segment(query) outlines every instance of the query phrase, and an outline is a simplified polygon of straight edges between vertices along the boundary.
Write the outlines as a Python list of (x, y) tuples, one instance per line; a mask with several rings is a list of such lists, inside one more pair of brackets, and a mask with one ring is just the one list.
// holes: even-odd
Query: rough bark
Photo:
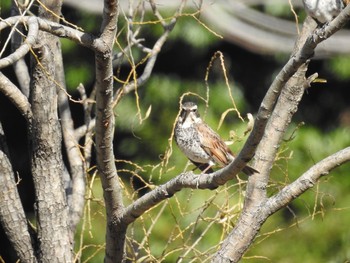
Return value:
[[(30, 81), (29, 70), (25, 61), (23, 57), (16, 62), (13, 65), (14, 70), (18, 80), (21, 90), (26, 97), (29, 97), (29, 91)], [(11, 41), (11, 51), (14, 52), (22, 45), (23, 41), (22, 36), (16, 31), (13, 35)], [(23, 1), (19, 1), (16, 5), (14, 1), (12, 1), (11, 14), (11, 16), (20, 15), (20, 13), (23, 13), (23, 9), (19, 7), (18, 3), (23, 4)], [(20, 24), (16, 28), (21, 32), (23, 32), (23, 26), (24, 25)]]
[(86, 187), (85, 176), (85, 169), (82, 155), (79, 148), (79, 143), (74, 133), (75, 133), (73, 120), (69, 104), (69, 99), (66, 87), (64, 69), (61, 46), (59, 39), (57, 37), (54, 50), (55, 66), (55, 79), (59, 86), (57, 87), (58, 99), (58, 104), (59, 114), (61, 121), (63, 138), (68, 160), (68, 166), (69, 173), (66, 173), (65, 180), (65, 188), (70, 210), (69, 217), (69, 222), (72, 238), (75, 232), (76, 227), (80, 220), (82, 215), (85, 201), (85, 191)]
[[(349, 7), (331, 23), (306, 39), (307, 44), (298, 49), (275, 79), (262, 103), (256, 119), (254, 129), (243, 149), (232, 164), (212, 174), (204, 176), (191, 173), (182, 174), (166, 183), (149, 192), (125, 208), (122, 199), (122, 190), (115, 165), (115, 156), (113, 152), (114, 129), (115, 123), (113, 107), (124, 95), (133, 91), (146, 82), (151, 75), (154, 64), (161, 49), (173, 27), (185, 1), (181, 5), (178, 12), (168, 24), (161, 17), (154, 2), (150, 1), (154, 13), (162, 24), (164, 32), (151, 49), (140, 45), (132, 31), (128, 49), (135, 45), (148, 54), (149, 59), (142, 74), (118, 89), (115, 99), (113, 95), (113, 47), (117, 30), (118, 0), (104, 0), (102, 31), (98, 37), (58, 24), (61, 5), (60, 1), (47, 0), (42, 2), (45, 6), (39, 8), (39, 17), (13, 17), (0, 22), (0, 29), (21, 22), (26, 22), (29, 28), (28, 37), (24, 43), (17, 42), (18, 49), (6, 58), (0, 60), (0, 67), (5, 67), (21, 60), (32, 46), (37, 56), (33, 58), (30, 103), (0, 72), (0, 89), (14, 104), (28, 120), (33, 175), (35, 184), (37, 221), (38, 259), (43, 262), (72, 262), (72, 234), (81, 214), (84, 201), (84, 173), (83, 164), (73, 131), (73, 125), (65, 89), (63, 66), (60, 45), (56, 36), (70, 39), (81, 45), (91, 49), (95, 52), (96, 66), (96, 122), (96, 146), (98, 171), (101, 179), (105, 199), (107, 219), (106, 242), (106, 262), (120, 262), (125, 260), (125, 240), (127, 226), (152, 207), (183, 188), (212, 188), (224, 184), (235, 176), (255, 154), (255, 165), (261, 173), (250, 176), (243, 211), (234, 229), (222, 244), (220, 251), (214, 257), (214, 262), (237, 262), (252, 243), (261, 226), (269, 216), (315, 184), (318, 179), (335, 167), (350, 159), (350, 150), (347, 148), (318, 163), (298, 179), (273, 197), (267, 198), (266, 191), (269, 174), (282, 138), (309, 82), (305, 79), (306, 63), (318, 44), (341, 27), (349, 17)], [(0, 200), (0, 218), (20, 258), (33, 259), (30, 242), (27, 247), (20, 243), (18, 234), (8, 222), (14, 215), (14, 210), (19, 218), (20, 229), (24, 231), (26, 243), (29, 236), (20, 204), (15, 203), (12, 211), (7, 204), (18, 195), (14, 186), (13, 173), (5, 148), (0, 145), (0, 164), (6, 174), (3, 183), (13, 195)], [(63, 181), (64, 167), (61, 150), (62, 137), (66, 148), (72, 177), (71, 202), (67, 202)], [(39, 27), (41, 31), (39, 35), (40, 43), (33, 47)], [(59, 107), (62, 127), (60, 125), (57, 109)], [(67, 173), (66, 180), (69, 184), (71, 179)], [(23, 81), (22, 86), (28, 85)], [(300, 36), (308, 36), (304, 33)]]
[[(259, 168), (260, 174), (255, 174), (249, 177), (244, 206), (243, 210), (233, 230), (223, 242), (220, 249), (213, 258), (212, 262), (238, 262), (253, 242), (261, 227), (268, 217), (284, 206), (280, 206), (272, 211), (270, 206), (266, 205), (270, 199), (267, 196), (267, 186), (271, 169), (281, 142), (301, 99), (305, 89), (309, 86), (309, 82), (306, 80), (305, 75), (307, 68), (307, 60), (312, 54), (312, 50), (316, 47), (317, 43), (313, 42), (312, 31), (315, 27), (315, 23), (308, 18), (296, 44), (296, 51), (292, 54), (291, 59), (298, 55), (298, 52), (305, 52), (310, 55), (303, 57), (299, 55), (305, 63), (298, 65), (298, 69), (285, 85), (281, 86), (285, 77), (280, 79), (276, 78), (281, 84), (275, 88), (272, 84), (270, 90), (279, 95), (276, 106), (274, 108), (271, 117), (268, 117), (268, 122), (264, 130), (264, 135), (261, 140), (256, 151), (255, 164)], [(305, 190), (313, 186), (313, 185), (304, 180), (305, 185), (301, 188)], [(323, 172), (318, 171), (313, 175), (319, 178)], [(292, 201), (296, 196), (292, 195), (284, 198)], [(343, 155), (344, 162), (348, 160), (349, 156)], [(274, 105), (272, 100), (268, 105)], [(308, 43), (304, 45), (305, 41), (312, 41)], [(261, 108), (267, 108), (262, 104)], [(279, 91), (283, 87), (281, 94)], [(336, 166), (333, 164), (332, 169)], [(287, 205), (286, 201), (283, 205)]]
[(32, 106), (33, 118), (32, 126), (29, 133), (31, 154), (32, 171), (36, 197), (36, 202), (38, 245), (38, 258), (43, 262), (71, 262), (72, 258), (71, 243), (68, 226), (68, 208), (62, 180), (63, 170), (63, 162), (61, 148), (62, 139), (61, 128), (58, 120), (57, 107), (57, 100), (56, 85), (54, 81), (54, 67), (53, 58), (48, 43), (50, 38), (47, 34), (41, 33), (41, 45), (36, 47), (37, 57), (39, 63), (33, 58), (34, 63), (32, 76), (30, 101)]
[(112, 49), (117, 29), (118, 7), (118, 1), (112, 0), (105, 0), (102, 26), (100, 39), (102, 43), (101, 48), (95, 51), (96, 69), (96, 141), (97, 165), (102, 184), (106, 209), (107, 218), (106, 241), (106, 249), (105, 262), (121, 262), (124, 257), (124, 247), (126, 231), (127, 226), (120, 221), (119, 218), (124, 209), (122, 198), (121, 189), (115, 164), (115, 159), (113, 151), (113, 142), (115, 121), (113, 107), (113, 84)]
[(39, 35), (40, 43), (35, 47), (36, 57), (32, 57), (32, 75), (30, 101), (32, 106), (33, 118), (32, 126), (29, 132), (31, 155), (31, 164), (36, 197), (36, 202), (35, 206), (37, 215), (38, 257), (41, 262), (72, 262), (72, 240), (70, 240), (68, 221), (68, 208), (62, 180), (63, 170), (64, 171), (61, 146), (62, 140), (61, 127), (58, 119), (57, 106), (57, 97), (55, 77), (55, 65), (52, 50), (56, 40), (52, 35), (40, 31)]
[(36, 262), (36, 259), (34, 255), (34, 251), (28, 229), (27, 220), (22, 205), (17, 188), (17, 184), (20, 183), (20, 177), (17, 178), (17, 183), (11, 163), (8, 149), (7, 148), (6, 139), (0, 122), (0, 171), (1, 169), (0, 184), (2, 188), (0, 192), (0, 222), (20, 261), (23, 262)]

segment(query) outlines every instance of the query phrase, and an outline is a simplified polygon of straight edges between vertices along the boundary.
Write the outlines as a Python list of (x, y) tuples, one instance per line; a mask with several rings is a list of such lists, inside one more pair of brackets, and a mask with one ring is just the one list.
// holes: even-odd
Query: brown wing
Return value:
[(230, 155), (233, 156), (232, 152), (216, 132), (215, 132), (208, 126), (204, 123), (198, 123), (197, 126), (200, 142), (203, 149), (209, 156), (211, 156), (214, 161), (221, 166), (225, 166), (231, 162), (233, 158), (230, 158)]

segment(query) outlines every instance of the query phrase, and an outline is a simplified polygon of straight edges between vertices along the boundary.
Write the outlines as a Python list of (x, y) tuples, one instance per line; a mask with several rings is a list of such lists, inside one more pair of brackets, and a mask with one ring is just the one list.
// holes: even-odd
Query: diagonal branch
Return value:
[[(151, 50), (149, 50), (149, 57), (143, 72), (137, 79), (129, 83), (123, 87), (119, 89), (116, 93), (116, 103), (121, 99), (121, 97), (133, 91), (138, 87), (144, 84), (149, 78), (153, 70), (157, 57), (161, 50), (164, 44), (167, 40), (169, 35), (175, 26), (176, 22), (177, 22), (177, 18), (181, 13), (185, 5), (186, 1), (182, 1), (179, 7), (174, 16), (169, 23), (165, 23), (164, 20), (159, 13), (154, 2), (150, 1), (153, 10), (155, 14), (159, 19), (162, 23), (164, 31), (163, 33), (156, 42), (153, 46)], [(144, 52), (149, 49), (143, 48)]]
[[(26, 97), (29, 97), (29, 90), (30, 82), (29, 69), (26, 63), (24, 58), (22, 58), (13, 64), (13, 68), (19, 83), (19, 86), (22, 91), (23, 95), (24, 93)], [(11, 52), (14, 52), (22, 45), (23, 41), (22, 35), (24, 31), (24, 26), (20, 24), (16, 27), (16, 28), (11, 37)], [(29, 8), (23, 10), (23, 8), (15, 3), (15, 1), (12, 1), (11, 16), (19, 15), (20, 14), (24, 15), (27, 12)]]
[[(290, 78), (295, 74), (301, 65), (305, 63), (313, 56), (316, 46), (323, 41), (328, 38), (336, 32), (342, 27), (343, 27), (350, 17), (350, 5), (348, 5), (338, 17), (337, 17), (326, 26), (316, 30), (310, 35), (307, 38), (304, 45), (291, 57), (275, 78), (265, 96), (261, 104), (255, 120), (254, 127), (243, 148), (235, 160), (229, 166), (232, 171), (237, 166), (241, 170), (249, 160), (253, 158), (257, 146), (260, 142), (264, 134), (266, 125), (271, 115), (278, 97), (280, 94), (282, 89)], [(228, 178), (226, 179), (233, 179), (235, 174), (233, 172), (227, 174)]]
[[(80, 45), (88, 48), (92, 50), (99, 50), (103, 49), (104, 43), (97, 37), (92, 34), (83, 32), (77, 29), (54, 22), (37, 17), (31, 16), (13, 16), (0, 21), (0, 31), (9, 26), (13, 26), (17, 23), (26, 23), (27, 25), (32, 27), (32, 33), (28, 34), (27, 38), (20, 48), (25, 49), (28, 53), (28, 45), (32, 46), (35, 41), (34, 36), (36, 39), (38, 29), (49, 33), (55, 36), (62, 38), (66, 38)], [(25, 52), (17, 50), (13, 56), (15, 58), (8, 59), (4, 61), (7, 58), (0, 59), (0, 66), (4, 67), (9, 65), (19, 57), (23, 57)]]
[[(4, 58), (0, 59), (0, 69), (8, 66), (13, 64), (23, 57), (28, 53), (30, 49), (35, 43), (38, 35), (39, 29), (38, 23), (36, 18), (35, 17), (31, 17), (27, 19), (26, 20), (29, 28), (27, 37), (26, 39), (19, 48), (8, 56)], [(16, 16), (18, 17), (12, 17), (9, 19), (5, 19), (7, 20), (0, 21), (0, 31), (9, 26), (15, 24), (18, 20), (22, 21), (21, 17)]]
[(275, 195), (269, 198), (266, 204), (266, 210), (269, 215), (274, 213), (298, 197), (306, 191), (314, 186), (319, 179), (323, 176), (329, 175), (330, 171), (343, 164), (350, 161), (350, 146), (331, 155), (320, 161), (312, 167), (296, 180), (282, 189), (282, 190)]
[(4, 75), (0, 72), (0, 92), (2, 92), (7, 98), (11, 100), (11, 101), (26, 119), (29, 125), (31, 123), (33, 115), (32, 113), (31, 106), (26, 96)]
[(36, 260), (29, 231), (26, 217), (20, 198), (17, 187), (17, 184), (11, 162), (4, 132), (0, 122), (0, 170), (1, 168), (0, 184), (2, 189), (0, 192), (0, 223), (13, 247), (16, 252), (18, 257), (21, 262), (36, 262)]
[[(262, 225), (270, 214), (262, 213), (266, 199), (266, 191), (271, 167), (281, 140), (296, 110), (305, 88), (308, 84), (303, 78), (307, 67), (302, 65), (313, 55), (313, 51), (317, 45), (319, 43), (336, 32), (346, 22), (340, 18), (332, 22), (327, 26), (321, 29), (318, 29), (306, 39), (306, 43), (295, 53), (275, 79), (265, 97), (260, 108), (255, 125), (264, 127), (260, 132), (254, 129), (243, 149), (238, 157), (231, 165), (232, 167), (240, 157), (243, 160), (249, 159), (250, 155), (254, 153), (257, 144), (260, 142), (259, 147), (257, 152), (256, 163), (262, 174), (255, 174), (250, 177), (248, 182), (244, 208), (237, 223), (232, 231), (224, 241), (220, 249), (213, 258), (213, 262), (235, 262), (239, 261), (254, 239)], [(310, 17), (305, 23), (305, 25), (310, 24)], [(274, 105), (278, 97), (278, 103)]]

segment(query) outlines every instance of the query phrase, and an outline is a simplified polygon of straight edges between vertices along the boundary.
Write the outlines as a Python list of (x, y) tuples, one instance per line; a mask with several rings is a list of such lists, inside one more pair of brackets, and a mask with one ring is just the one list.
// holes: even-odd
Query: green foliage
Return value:
[[(199, 262), (207, 262), (209, 257), (217, 248), (218, 242), (227, 235), (234, 225), (242, 205), (246, 178), (243, 176), (213, 191), (209, 190), (193, 190), (185, 189), (153, 208), (135, 222), (130, 228), (128, 234), (128, 250), (130, 257), (142, 258), (141, 262), (175, 262), (180, 256), (184, 256), (184, 263), (196, 258)], [(347, 249), (350, 244), (346, 222), (350, 220), (348, 201), (350, 197), (348, 190), (350, 185), (349, 177), (343, 176), (349, 168), (348, 164), (335, 170), (320, 181), (312, 190), (307, 192), (270, 218), (263, 227), (253, 246), (248, 252), (242, 262), (263, 262), (267, 261), (278, 262), (344, 262), (347, 258)], [(284, 141), (276, 166), (273, 170), (270, 187), (272, 194), (285, 185), (298, 177), (316, 162), (350, 144), (349, 130), (340, 128), (328, 133), (322, 133), (313, 127), (305, 126), (295, 131), (291, 129), (292, 139)], [(101, 214), (102, 194), (98, 179), (93, 187), (94, 199), (91, 203), (91, 234), (84, 236), (85, 251), (84, 258), (100, 248), (103, 244), (105, 216)], [(175, 146), (169, 162), (173, 168), (163, 174), (162, 182), (168, 180), (183, 170), (187, 161)], [(128, 204), (135, 196), (135, 192), (128, 190), (125, 199)], [(91, 258), (88, 262), (100, 262), (100, 256)], [(237, 134), (244, 130), (244, 125), (238, 125)], [(218, 132), (225, 137), (227, 126)], [(238, 150), (242, 142), (230, 147)], [(129, 181), (125, 181), (125, 190), (130, 188)], [(160, 167), (156, 167), (154, 172), (158, 174)], [(134, 250), (133, 246), (140, 247), (138, 251)], [(174, 121), (170, 117), (168, 123)], [(214, 105), (208, 111), (214, 110)], [(165, 136), (164, 145), (167, 141)]]
[[(179, 109), (179, 100), (182, 94), (189, 92), (195, 93), (205, 98), (207, 92), (204, 82), (184, 81), (175, 76), (154, 75), (146, 85), (137, 91), (138, 96), (143, 97), (140, 101), (140, 109), (137, 108), (135, 94), (124, 98), (116, 108), (116, 125), (117, 133), (121, 132), (126, 135), (117, 145), (118, 151), (125, 156), (134, 156), (134, 161), (142, 165), (159, 162), (159, 155), (163, 154), (168, 145), (168, 138), (170, 138), (175, 120)], [(209, 102), (209, 108), (205, 110), (205, 102), (197, 97), (192, 95), (186, 96), (184, 100), (194, 100), (198, 102), (202, 115), (213, 128), (217, 127), (222, 113), (230, 107), (234, 107), (228, 94), (229, 91), (224, 82), (210, 83)], [(239, 122), (237, 114), (229, 113), (225, 120), (223, 130), (223, 137), (229, 139), (229, 129)], [(233, 87), (232, 91), (237, 107), (242, 108), (244, 104), (242, 95), (238, 87)], [(141, 122), (139, 121), (145, 117), (146, 113), (150, 106), (152, 107), (149, 117)], [(215, 95), (220, 94), (226, 95), (221, 97)], [(236, 125), (235, 129), (241, 126)]]
[(349, 80), (350, 78), (350, 56), (343, 56), (339, 57), (331, 58), (327, 64), (327, 66), (331, 73), (332, 73), (336, 76), (341, 80)]
[[(177, 72), (167, 73), (154, 73), (149, 81), (135, 92), (124, 97), (115, 109), (116, 117), (116, 130), (115, 151), (118, 159), (116, 164), (124, 185), (126, 204), (130, 203), (142, 193), (134, 185), (137, 180), (145, 191), (167, 181), (185, 170), (193, 169), (192, 165), (187, 166), (187, 160), (172, 141), (168, 141), (171, 137), (173, 125), (179, 110), (179, 99), (185, 93), (190, 92), (197, 95), (188, 95), (184, 99), (197, 101), (200, 111), (207, 123), (216, 130), (222, 117), (224, 122), (218, 132), (225, 140), (234, 139), (234, 143), (230, 147), (238, 153), (247, 137), (243, 135), (247, 124), (241, 121), (236, 111), (230, 111), (227, 115), (223, 115), (225, 111), (234, 107), (229, 94), (233, 96), (236, 106), (244, 119), (247, 113), (241, 85), (232, 81), (235, 72), (228, 72), (231, 87), (230, 91), (224, 80), (221, 67), (215, 73), (212, 68), (209, 75), (209, 91), (204, 80), (209, 60), (205, 63), (188, 67), (191, 72), (200, 68), (204, 74), (198, 79), (185, 78)], [(188, 262), (192, 259), (207, 261), (217, 247), (219, 241), (227, 235), (234, 225), (243, 203), (246, 177), (242, 177), (215, 190), (184, 190), (153, 208), (136, 221), (129, 229), (127, 246), (130, 257), (136, 254), (133, 248), (140, 246), (138, 257), (147, 262), (175, 262), (179, 256), (184, 256), (184, 262)], [(312, 191), (308, 191), (286, 208), (271, 217), (263, 227), (256, 242), (246, 255), (242, 262), (342, 262), (349, 258), (348, 253), (349, 242), (347, 225), (350, 215), (347, 204), (350, 197), (348, 192), (350, 181), (345, 175), (349, 168), (348, 164), (335, 170), (321, 181)], [(316, 128), (305, 125), (293, 133), (293, 139), (284, 141), (272, 172), (268, 194), (273, 195), (280, 189), (297, 178), (315, 163), (338, 150), (349, 145), (349, 130), (339, 128), (324, 134)], [(83, 238), (83, 260), (90, 262), (102, 262), (105, 231), (105, 217), (100, 183), (98, 178), (92, 186), (92, 195), (88, 202), (84, 219), (82, 237), (78, 233), (76, 251), (79, 251), (79, 238)], [(171, 36), (173, 46), (176, 40), (184, 41), (192, 47), (188, 54), (194, 52), (203, 55), (218, 38), (191, 15), (181, 17)], [(93, 66), (85, 61), (81, 63), (74, 60), (85, 56), (74, 56), (77, 46), (63, 40), (62, 44), (67, 64), (66, 73), (68, 86), (73, 89), (80, 83), (91, 82)], [(349, 60), (345, 57), (330, 60), (329, 69), (341, 79), (349, 79)], [(151, 23), (141, 30), (140, 37), (150, 38), (159, 36), (162, 32), (161, 25)], [(283, 10), (269, 5), (269, 12), (284, 17), (289, 11), (285, 6)], [(94, 31), (94, 19), (83, 18), (79, 21), (80, 26), (88, 22), (87, 31)], [(166, 167), (161, 165), (165, 151), (172, 146), (172, 151)], [(121, 34), (117, 39), (122, 48), (127, 43)], [(144, 54), (132, 50), (135, 61)], [(146, 15), (145, 21), (156, 21), (153, 16)], [(126, 30), (121, 18), (120, 20), (122, 35)], [(254, 72), (247, 76), (258, 75), (260, 70), (253, 68)], [(209, 93), (209, 106), (199, 97), (206, 99)], [(126, 58), (123, 65), (129, 65)]]
[[(263, 227), (253, 247), (247, 254), (243, 262), (341, 262), (345, 262), (348, 258), (349, 239), (344, 237), (349, 234), (346, 224), (350, 218), (348, 201), (350, 197), (349, 191), (350, 181), (346, 175), (350, 165), (345, 165), (336, 169), (320, 181), (312, 190), (307, 192), (270, 218)], [(315, 163), (350, 144), (349, 129), (339, 128), (328, 133), (323, 133), (314, 127), (304, 126), (294, 133), (295, 138), (290, 141), (285, 142), (283, 146), (284, 152), (280, 155), (272, 174), (271, 187), (278, 187), (275, 192), (286, 184), (296, 179), (304, 172)]]
[(74, 90), (80, 83), (85, 83), (90, 82), (93, 80), (93, 76), (90, 74), (91, 70), (85, 65), (74, 65), (74, 67), (72, 68), (68, 67), (67, 69), (66, 80), (67, 87), (71, 88), (70, 89), (70, 90)]
[(11, 5), (11, 1), (1, 1), (0, 4), (0, 12), (3, 11), (8, 11), (10, 9)]
[(198, 50), (198, 49), (203, 52), (209, 46), (219, 39), (215, 33), (211, 31), (210, 26), (200, 22), (200, 17), (199, 19), (194, 15), (190, 15), (188, 16), (182, 16), (178, 21), (177, 25), (174, 29), (172, 33), (172, 38), (176, 38), (186, 42)]

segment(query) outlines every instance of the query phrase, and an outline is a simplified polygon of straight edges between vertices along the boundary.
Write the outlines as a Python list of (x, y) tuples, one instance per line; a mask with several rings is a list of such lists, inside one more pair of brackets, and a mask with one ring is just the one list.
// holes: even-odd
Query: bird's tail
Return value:
[(259, 171), (257, 171), (257, 170), (253, 168), (248, 165), (246, 166), (242, 169), (242, 172), (249, 176), (255, 173), (259, 173)]

